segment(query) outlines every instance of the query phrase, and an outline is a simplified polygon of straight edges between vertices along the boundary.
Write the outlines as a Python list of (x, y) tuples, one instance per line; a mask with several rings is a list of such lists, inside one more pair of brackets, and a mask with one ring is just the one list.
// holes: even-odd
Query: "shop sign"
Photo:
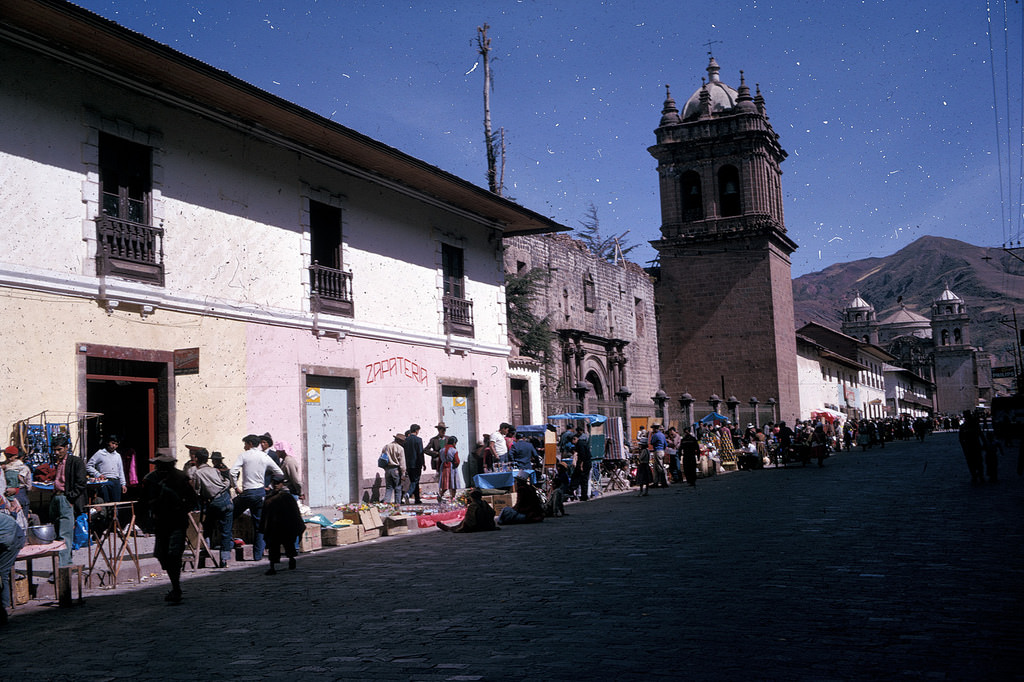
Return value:
[(178, 349), (173, 351), (174, 376), (187, 375), (199, 374), (199, 366), (200, 348), (196, 348)]
[(992, 367), (992, 379), (1016, 378), (1016, 373), (1015, 368), (1011, 366)]

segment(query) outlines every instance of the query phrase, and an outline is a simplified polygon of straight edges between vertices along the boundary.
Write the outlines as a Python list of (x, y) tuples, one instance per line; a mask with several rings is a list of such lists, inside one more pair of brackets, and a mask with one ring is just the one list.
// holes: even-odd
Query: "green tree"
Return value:
[(511, 341), (517, 345), (521, 355), (541, 360), (549, 349), (554, 336), (547, 316), (542, 317), (534, 310), (538, 298), (549, 277), (549, 273), (541, 269), (533, 268), (520, 274), (505, 273), (505, 288), (509, 334)]
[(598, 214), (596, 206), (591, 202), (586, 212), (584, 219), (580, 221), (580, 226), (575, 232), (575, 236), (586, 245), (593, 254), (609, 262), (615, 262), (634, 249), (638, 245), (627, 245), (626, 238), (628, 230), (619, 234), (608, 237), (603, 237), (600, 231)]

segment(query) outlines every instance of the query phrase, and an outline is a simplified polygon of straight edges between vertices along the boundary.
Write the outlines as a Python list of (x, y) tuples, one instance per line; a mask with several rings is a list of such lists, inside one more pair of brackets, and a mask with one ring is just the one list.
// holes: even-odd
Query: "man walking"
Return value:
[(688, 485), (692, 487), (696, 485), (697, 460), (699, 456), (700, 448), (699, 442), (693, 435), (690, 427), (685, 427), (684, 432), (680, 444), (680, 449), (682, 454), (683, 474)]
[(87, 473), (95, 477), (102, 477), (106, 478), (106, 483), (99, 487), (98, 495), (105, 502), (119, 502), (122, 498), (122, 494), (127, 492), (126, 477), (124, 472), (122, 456), (117, 450), (119, 443), (118, 437), (112, 434), (107, 439), (106, 447), (99, 450), (89, 459), (86, 465)]
[(650, 447), (653, 452), (652, 461), (655, 487), (668, 487), (668, 482), (665, 465), (665, 452), (667, 445), (667, 439), (663, 431), (661, 423), (657, 423), (652, 426), (652, 432), (649, 439)]
[(425, 464), (423, 442), (419, 435), (420, 425), (412, 424), (407, 432), (404, 445), (404, 454), (407, 474), (409, 479), (408, 488), (405, 495), (405, 501), (409, 503), (410, 497), (417, 505), (421, 504), (420, 480)]
[(197, 502), (195, 492), (187, 476), (175, 467), (176, 459), (167, 449), (159, 449), (156, 457), (149, 461), (155, 465), (155, 470), (149, 473), (143, 480), (144, 497), (154, 530), (155, 540), (153, 553), (167, 573), (172, 588), (165, 597), (165, 601), (176, 604), (181, 602), (180, 576), (189, 514), (195, 507)]
[(251, 434), (243, 438), (244, 451), (229, 472), (237, 494), (234, 500), (233, 520), (236, 520), (248, 509), (252, 517), (254, 529), (253, 557), (254, 562), (262, 560), (265, 548), (264, 537), (259, 530), (262, 508), (266, 492), (264, 482), (269, 472), (284, 476), (282, 469), (264, 452), (259, 449), (261, 437)]

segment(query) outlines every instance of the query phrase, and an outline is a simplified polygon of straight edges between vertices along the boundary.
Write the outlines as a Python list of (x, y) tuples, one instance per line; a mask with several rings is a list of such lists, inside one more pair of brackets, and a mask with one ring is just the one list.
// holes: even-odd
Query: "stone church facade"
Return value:
[[(538, 268), (547, 274), (531, 307), (539, 318), (547, 318), (554, 336), (550, 349), (538, 360), (512, 357), (509, 373), (515, 419), (517, 391), (527, 390), (527, 385), (534, 382), (537, 389), (530, 391), (531, 409), (521, 411), (535, 415), (518, 423), (544, 423), (550, 414), (568, 411), (584, 411), (622, 418), (625, 425), (631, 417), (655, 415), (653, 397), (659, 389), (658, 336), (655, 322), (653, 281), (641, 266), (623, 259), (613, 264), (593, 254), (582, 242), (560, 234), (512, 236), (503, 240), (505, 272), (514, 275)], [(515, 339), (509, 338), (515, 350)]]
[(800, 411), (790, 255), (798, 246), (785, 234), (780, 165), (787, 155), (769, 121), (759, 87), (753, 97), (741, 71), (737, 90), (723, 83), (713, 57), (707, 66), (708, 78), (679, 110), (668, 92), (653, 146), (648, 150), (657, 161), (662, 214), (661, 239), (651, 242), (660, 255), (655, 291), (663, 387), (672, 400), (691, 396), (700, 410), (716, 398), (778, 403), (777, 418), (793, 423)]
[(929, 318), (919, 314), (901, 304), (898, 310), (879, 320), (873, 306), (858, 294), (843, 311), (842, 332), (864, 341), (881, 346), (898, 359), (899, 366), (935, 383), (935, 410), (942, 414), (958, 414), (989, 403), (992, 397), (991, 356), (982, 349), (972, 345), (970, 337), (970, 317), (965, 300), (946, 287), (932, 303)]

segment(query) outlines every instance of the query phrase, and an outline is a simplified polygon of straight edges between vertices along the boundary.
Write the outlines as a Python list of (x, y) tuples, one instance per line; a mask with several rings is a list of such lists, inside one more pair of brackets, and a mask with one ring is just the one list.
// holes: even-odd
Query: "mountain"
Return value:
[[(821, 271), (801, 276), (793, 281), (794, 302), (797, 328), (811, 320), (835, 329), (840, 329), (842, 311), (857, 294), (875, 307), (878, 319), (883, 319), (899, 308), (899, 297), (908, 309), (926, 317), (931, 317), (931, 304), (947, 286), (966, 301), (971, 319), (970, 335), (973, 345), (982, 347), (994, 355), (994, 365), (1013, 365), (1014, 335), (1012, 317), (1016, 309), (1020, 328), (1024, 330), (1024, 262), (1001, 248), (978, 247), (955, 239), (924, 236), (888, 257), (867, 259), (832, 265)], [(1016, 253), (1024, 259), (1024, 249), (1015, 249)], [(1009, 327), (999, 320), (1008, 320)]]

